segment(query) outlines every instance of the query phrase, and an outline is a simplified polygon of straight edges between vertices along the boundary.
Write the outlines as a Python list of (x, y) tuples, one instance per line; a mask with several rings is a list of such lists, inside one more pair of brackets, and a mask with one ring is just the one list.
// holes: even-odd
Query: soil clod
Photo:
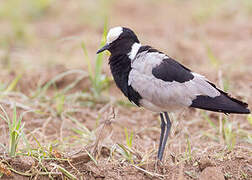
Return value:
[(220, 168), (216, 167), (206, 167), (200, 175), (199, 179), (202, 180), (225, 180), (223, 173), (222, 173)]

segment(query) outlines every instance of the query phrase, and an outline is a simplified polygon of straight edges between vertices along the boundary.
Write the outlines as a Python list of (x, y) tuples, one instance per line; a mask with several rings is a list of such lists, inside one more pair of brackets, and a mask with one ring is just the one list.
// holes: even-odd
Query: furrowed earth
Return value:
[[(71, 0), (58, 3), (52, 0), (46, 8), (37, 12), (29, 10), (29, 4), (23, 5), (20, 11), (10, 10), (9, 14), (0, 8), (0, 24), (1, 30), (0, 45), (0, 104), (12, 120), (15, 106), (18, 118), (22, 115), (23, 132), (24, 136), (20, 137), (15, 158), (9, 155), (9, 125), (2, 117), (0, 123), (0, 179), (127, 179), (131, 180), (148, 179), (180, 179), (221, 180), (252, 179), (252, 115), (227, 115), (193, 109), (186, 109), (180, 112), (171, 113), (172, 127), (162, 163), (156, 160), (160, 133), (160, 122), (159, 115), (130, 104), (113, 82), (107, 60), (109, 56), (106, 52), (103, 60), (102, 73), (108, 77), (107, 87), (99, 95), (95, 94), (89, 76), (87, 58), (82, 48), (83, 42), (93, 67), (95, 67), (96, 52), (100, 46), (106, 17), (110, 28), (119, 25), (134, 29), (142, 44), (151, 45), (174, 58), (192, 70), (203, 75), (233, 96), (248, 103), (252, 109), (252, 22), (252, 5), (250, 1), (238, 2), (230, 0), (223, 1), (215, 0), (210, 2), (205, 0), (170, 1), (134, 0), (120, 1), (76, 1)], [(28, 11), (21, 17), (12, 14)], [(8, 7), (5, 2), (0, 2), (0, 7)], [(5, 116), (2, 110), (0, 115)]]

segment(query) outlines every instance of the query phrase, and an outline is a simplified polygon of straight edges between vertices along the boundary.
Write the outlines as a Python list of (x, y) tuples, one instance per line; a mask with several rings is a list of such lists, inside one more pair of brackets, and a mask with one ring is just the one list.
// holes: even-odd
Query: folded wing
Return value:
[(248, 113), (249, 111), (246, 104), (240, 101), (230, 97), (224, 92), (218, 89), (203, 76), (192, 72), (190, 70), (171, 58), (160, 52), (154, 49), (150, 48), (146, 50), (138, 53), (131, 65), (132, 69), (129, 75), (129, 85), (141, 95), (143, 99), (163, 109), (167, 109), (167, 111), (173, 111), (174, 109), (186, 107), (192, 107), (214, 111), (228, 113)]

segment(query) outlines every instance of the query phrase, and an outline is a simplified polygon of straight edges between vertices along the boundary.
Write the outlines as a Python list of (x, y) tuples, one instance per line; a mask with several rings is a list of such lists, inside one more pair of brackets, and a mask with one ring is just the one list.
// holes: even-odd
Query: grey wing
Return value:
[(148, 55), (144, 54), (137, 56), (132, 65), (132, 70), (130, 71), (128, 84), (142, 96), (143, 101), (148, 101), (145, 103), (151, 103), (156, 106), (163, 110), (173, 111), (175, 109), (186, 107), (190, 106), (195, 98), (199, 95), (205, 95), (211, 97), (215, 97), (221, 94), (220, 92), (210, 84), (208, 82), (206, 78), (196, 73), (191, 73), (193, 77), (191, 80), (186, 81), (182, 83), (174, 80), (172, 81), (165, 81), (160, 78), (155, 77), (152, 72), (153, 68), (161, 64), (164, 58), (168, 57), (161, 53), (156, 53), (154, 54), (148, 53)]

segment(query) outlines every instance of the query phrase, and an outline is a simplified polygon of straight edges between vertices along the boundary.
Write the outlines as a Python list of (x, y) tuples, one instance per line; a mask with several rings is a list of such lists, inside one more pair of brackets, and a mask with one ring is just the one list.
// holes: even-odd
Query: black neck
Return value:
[(130, 86), (128, 86), (128, 77), (131, 70), (131, 61), (128, 57), (127, 54), (120, 54), (116, 55), (112, 54), (111, 55), (109, 59), (109, 63), (111, 71), (117, 86), (129, 100), (134, 102), (135, 104), (139, 106), (139, 101), (141, 98), (141, 96)]

